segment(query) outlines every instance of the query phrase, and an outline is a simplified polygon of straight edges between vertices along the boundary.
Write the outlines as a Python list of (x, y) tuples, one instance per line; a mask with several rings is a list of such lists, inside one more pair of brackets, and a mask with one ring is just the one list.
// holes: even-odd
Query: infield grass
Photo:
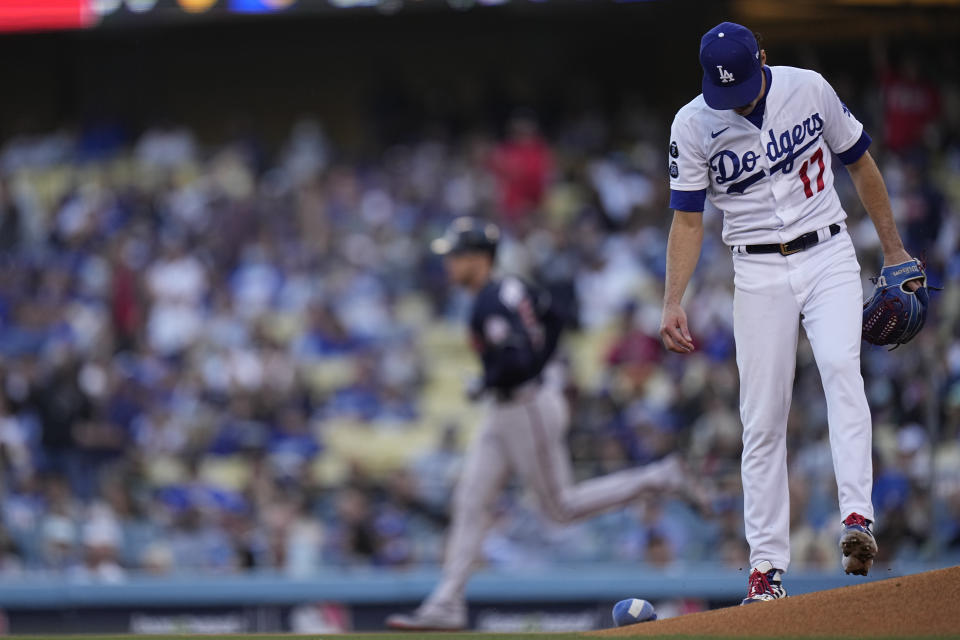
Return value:
[(420, 640), (424, 638), (433, 640), (586, 640), (582, 633), (471, 633), (467, 632), (457, 633), (416, 632), (394, 633), (371, 633), (323, 634), (271, 634), (207, 635), (182, 634), (178, 635), (85, 635), (29, 636), (4, 636), (4, 640), (183, 640), (190, 638), (201, 638), (205, 640), (287, 640), (296, 639), (319, 640)]
[[(189, 638), (201, 638), (205, 640), (288, 640), (302, 638), (310, 640), (424, 640), (520, 640), (587, 640), (598, 637), (587, 631), (578, 633), (553, 633), (547, 632), (525, 633), (438, 633), (434, 632), (380, 633), (325, 633), (321, 634), (271, 633), (251, 633), (236, 635), (177, 634), (169, 635), (147, 635), (71, 634), (35, 636), (3, 636), (3, 640), (183, 640)], [(960, 640), (960, 632), (948, 635), (882, 636), (865, 635), (859, 636), (818, 637), (817, 640), (909, 640)], [(687, 635), (663, 635), (670, 640), (743, 640), (743, 637), (733, 636), (727, 637)], [(750, 640), (810, 640), (801, 636), (788, 636), (772, 635), (767, 637), (755, 636)], [(623, 639), (638, 636), (618, 636)]]
[[(162, 635), (72, 634), (33, 636), (3, 636), (3, 640), (183, 640), (189, 638), (201, 638), (205, 640), (288, 640), (302, 638), (310, 640), (515, 640), (590, 640), (595, 632), (586, 631), (577, 633), (553, 633), (547, 632), (525, 633), (442, 633), (430, 632), (382, 633), (375, 632), (363, 633), (309, 633), (305, 634), (287, 633), (252, 633), (228, 635), (184, 634)], [(960, 640), (960, 630), (957, 634), (938, 634), (907, 636), (818, 636), (817, 640), (919, 640)], [(733, 636), (663, 635), (670, 640), (744, 640), (739, 636)], [(767, 637), (755, 636), (750, 640), (809, 640), (809, 637), (772, 635)], [(639, 636), (618, 636), (623, 639)]]

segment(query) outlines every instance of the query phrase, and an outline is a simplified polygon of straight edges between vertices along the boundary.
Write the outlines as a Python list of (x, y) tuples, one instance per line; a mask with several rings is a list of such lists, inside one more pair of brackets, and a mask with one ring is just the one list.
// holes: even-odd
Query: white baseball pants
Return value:
[(860, 270), (850, 237), (844, 228), (838, 235), (824, 240), (810, 249), (791, 255), (734, 253), (735, 280), (734, 327), (740, 382), (740, 409), (743, 426), (742, 474), (745, 528), (752, 568), (766, 559), (785, 572), (790, 562), (786, 431), (794, 378), (799, 327), (802, 322), (816, 359), (826, 397), (830, 445), (837, 483), (841, 520), (854, 512), (872, 520), (872, 424), (860, 369), (862, 301)]
[(510, 472), (517, 474), (525, 486), (533, 491), (539, 506), (550, 519), (562, 523), (582, 519), (635, 500), (646, 490), (676, 484), (664, 474), (673, 467), (669, 462), (653, 464), (592, 479), (575, 485), (570, 459), (565, 439), (569, 419), (566, 401), (558, 390), (545, 385), (520, 391), (514, 401), (492, 403), (478, 432), (468, 450), (464, 468), (456, 489), (452, 507), (452, 525), (449, 533), (441, 581), (426, 602), (435, 604), (463, 601), (466, 584), (480, 555), (484, 538), (492, 522), (492, 507)]

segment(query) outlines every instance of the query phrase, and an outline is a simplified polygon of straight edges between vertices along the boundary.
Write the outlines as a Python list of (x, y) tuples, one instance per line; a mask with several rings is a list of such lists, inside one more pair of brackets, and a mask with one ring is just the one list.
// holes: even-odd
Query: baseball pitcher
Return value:
[(839, 495), (842, 565), (847, 573), (866, 575), (878, 550), (872, 528), (871, 418), (860, 371), (862, 296), (859, 265), (844, 221), (846, 216), (833, 186), (833, 155), (845, 165), (879, 236), (884, 255), (884, 273), (908, 273), (902, 284), (902, 294), (926, 296), (922, 267), (906, 253), (896, 228), (883, 179), (868, 150), (871, 140), (860, 123), (821, 75), (811, 70), (769, 65), (753, 34), (741, 25), (725, 22), (708, 31), (701, 40), (702, 94), (680, 109), (672, 124), (668, 159), (673, 217), (669, 239), (661, 336), (667, 349), (684, 354), (695, 350), (681, 299), (698, 260), (703, 234), (702, 217), (706, 198), (723, 214), (722, 239), (731, 249), (735, 270), (734, 325), (743, 429), (742, 473), (745, 527), (752, 569), (745, 604), (785, 597), (781, 576), (789, 567), (789, 498), (787, 476), (786, 427), (793, 386), (799, 326), (802, 322), (814, 353), (826, 396), (830, 442)]

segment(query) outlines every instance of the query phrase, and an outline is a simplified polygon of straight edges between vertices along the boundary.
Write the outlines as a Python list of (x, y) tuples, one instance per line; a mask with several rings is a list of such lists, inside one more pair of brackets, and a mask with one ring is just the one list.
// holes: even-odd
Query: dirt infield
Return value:
[(778, 636), (795, 638), (832, 636), (837, 637), (904, 637), (937, 636), (960, 637), (960, 566), (946, 569), (787, 598), (783, 600), (740, 607), (733, 607), (598, 632), (594, 635), (641, 637), (675, 635), (704, 636)]

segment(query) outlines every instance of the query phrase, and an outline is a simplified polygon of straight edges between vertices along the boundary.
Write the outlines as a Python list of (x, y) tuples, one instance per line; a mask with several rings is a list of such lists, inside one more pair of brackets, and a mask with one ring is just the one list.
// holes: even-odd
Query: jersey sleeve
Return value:
[(709, 177), (707, 163), (699, 140), (689, 118), (682, 111), (675, 118), (671, 127), (668, 164), (671, 191), (670, 204), (671, 208), (686, 211), (703, 211)]
[(840, 99), (833, 88), (823, 77), (818, 74), (818, 81), (820, 85), (820, 111), (823, 115), (824, 139), (831, 150), (839, 156), (844, 164), (850, 164), (863, 155), (870, 143), (870, 138), (864, 131), (863, 125)]
[(546, 289), (538, 289), (534, 292), (535, 306), (535, 312), (542, 328), (543, 337), (541, 347), (538, 354), (539, 365), (542, 369), (552, 357), (557, 348), (564, 325), (564, 315), (558, 307), (553, 296)]
[(676, 191), (696, 191), (704, 189), (709, 185), (708, 167), (702, 147), (702, 141), (698, 139), (690, 118), (681, 111), (675, 118), (671, 127), (669, 154), (670, 189)]

